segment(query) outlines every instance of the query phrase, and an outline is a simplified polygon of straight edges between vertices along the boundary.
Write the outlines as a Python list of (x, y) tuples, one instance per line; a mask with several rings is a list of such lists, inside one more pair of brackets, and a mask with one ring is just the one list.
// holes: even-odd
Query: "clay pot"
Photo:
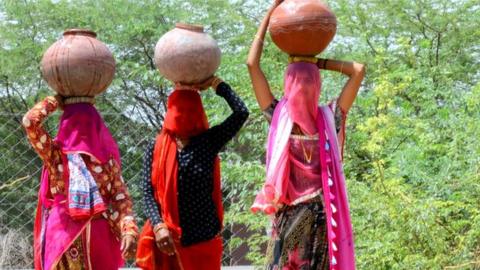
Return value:
[(48, 85), (61, 95), (66, 97), (77, 96), (88, 96), (92, 97), (101, 93), (109, 86), (113, 79), (115, 71), (115, 61), (111, 52), (105, 44), (96, 39), (96, 33), (90, 30), (78, 29), (71, 29), (64, 32), (62, 38), (49, 47), (43, 56), (41, 63), (41, 72)]
[(189, 84), (193, 84), (203, 82), (214, 74), (220, 65), (221, 53), (216, 41), (205, 33), (202, 26), (196, 25), (177, 23), (175, 28), (162, 36), (156, 44), (155, 53), (155, 63), (161, 74), (167, 79), (176, 83)]
[(319, 0), (284, 0), (274, 11), (270, 19), (270, 25), (269, 30), (273, 41), (280, 49), (290, 55), (307, 56), (313, 56), (319, 54), (326, 48), (333, 38), (336, 32), (336, 25), (337, 27), (336, 17), (326, 4)]

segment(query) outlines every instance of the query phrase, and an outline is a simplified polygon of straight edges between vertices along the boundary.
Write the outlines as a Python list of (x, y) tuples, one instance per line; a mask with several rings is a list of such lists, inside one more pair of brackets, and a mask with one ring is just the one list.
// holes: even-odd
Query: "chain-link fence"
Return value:
[[(0, 268), (32, 268), (33, 264), (32, 238), (33, 224), (37, 201), (37, 194), (42, 162), (30, 146), (21, 124), (22, 114), (16, 114), (0, 113)], [(156, 130), (141, 120), (136, 120), (119, 113), (102, 114), (107, 125), (119, 144), (122, 156), (122, 165), (123, 175), (134, 201), (134, 206), (138, 222), (141, 227), (145, 219), (143, 211), (143, 204), (140, 186), (140, 175), (144, 146), (155, 137)], [(223, 265), (246, 265), (250, 263), (244, 258), (248, 250), (245, 241), (239, 243), (238, 239), (245, 239), (248, 234), (246, 227), (240, 224), (229, 224), (227, 219), (223, 235), (225, 240), (224, 249)], [(55, 113), (44, 125), (50, 133), (54, 137), (59, 114)], [(225, 203), (227, 212), (229, 206), (236, 202), (232, 200)], [(232, 198), (228, 194), (224, 194), (224, 198)]]

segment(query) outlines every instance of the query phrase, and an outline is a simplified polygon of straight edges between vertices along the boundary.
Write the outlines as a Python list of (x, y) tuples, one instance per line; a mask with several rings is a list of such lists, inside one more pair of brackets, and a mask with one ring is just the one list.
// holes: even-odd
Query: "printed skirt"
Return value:
[(277, 212), (273, 220), (272, 232), (272, 236), (267, 249), (267, 262), (265, 270), (329, 270), (329, 265), (327, 231), (326, 222), (321, 197), (317, 197), (307, 202), (291, 206), (286, 206)]

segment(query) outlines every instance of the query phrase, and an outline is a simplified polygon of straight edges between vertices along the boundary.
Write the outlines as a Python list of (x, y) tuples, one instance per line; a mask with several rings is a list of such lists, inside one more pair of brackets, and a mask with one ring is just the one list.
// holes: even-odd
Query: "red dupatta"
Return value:
[[(199, 134), (207, 130), (209, 126), (200, 96), (197, 91), (187, 90), (176, 90), (168, 97), (167, 108), (163, 128), (157, 136), (153, 154), (152, 171), (152, 185), (154, 189), (154, 196), (156, 201), (161, 207), (161, 212), (163, 220), (169, 229), (174, 239), (177, 250), (181, 250), (180, 246), (180, 239), (182, 234), (180, 226), (179, 217), (177, 195), (177, 180), (178, 172), (177, 149), (176, 137), (183, 138), (190, 138)], [(152, 224), (148, 221), (144, 227), (139, 242), (137, 256), (137, 266), (143, 269), (181, 269), (178, 265), (181, 260), (183, 265), (189, 265), (183, 260), (188, 260), (187, 256), (181, 256), (181, 254), (177, 254), (176, 259), (160, 253), (156, 246), (155, 241)], [(223, 223), (223, 209), (221, 189), (220, 162), (217, 157), (214, 164), (214, 190), (212, 196), (217, 208), (217, 212), (221, 223)], [(205, 248), (209, 249), (207, 245)]]

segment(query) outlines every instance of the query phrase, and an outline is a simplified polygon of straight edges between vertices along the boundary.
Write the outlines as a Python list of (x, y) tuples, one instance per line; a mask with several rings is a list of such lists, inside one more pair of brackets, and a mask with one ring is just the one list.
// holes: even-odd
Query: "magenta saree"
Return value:
[[(253, 212), (262, 211), (267, 214), (273, 214), (286, 205), (294, 205), (309, 200), (319, 192), (323, 193), (324, 208), (326, 219), (328, 250), (331, 270), (355, 270), (354, 246), (352, 229), (349, 212), (348, 201), (342, 166), (341, 151), (342, 146), (338, 142), (332, 107), (324, 106), (318, 108), (316, 120), (317, 128), (319, 132), (318, 145), (320, 152), (321, 186), (313, 185), (306, 189), (295, 189), (290, 182), (290, 154), (289, 150), (290, 136), (293, 124), (288, 112), (285, 98), (276, 107), (271, 124), (268, 141), (267, 158), (267, 179), (264, 186), (257, 196), (252, 208)], [(329, 147), (325, 147), (328, 141)]]

